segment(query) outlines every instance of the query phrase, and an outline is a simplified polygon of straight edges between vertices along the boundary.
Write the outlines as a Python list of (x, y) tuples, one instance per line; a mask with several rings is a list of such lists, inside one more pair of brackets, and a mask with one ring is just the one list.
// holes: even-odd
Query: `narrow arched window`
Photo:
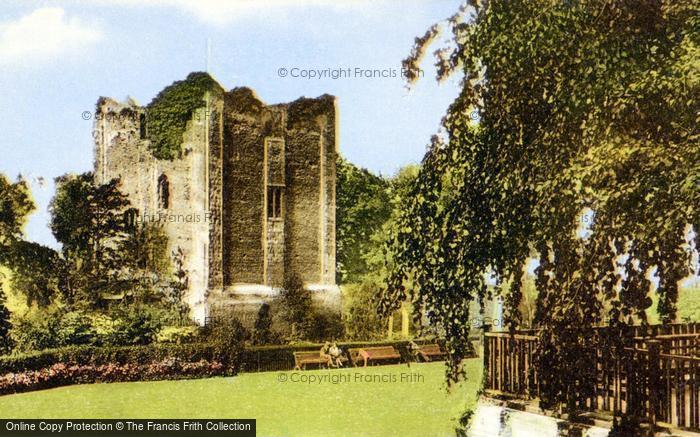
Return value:
[(133, 231), (136, 229), (137, 221), (138, 210), (134, 208), (131, 208), (126, 210), (123, 214), (124, 225), (127, 231)]
[(168, 209), (169, 205), (170, 190), (168, 178), (165, 174), (161, 174), (158, 180), (158, 204), (160, 209)]
[(147, 132), (146, 129), (146, 115), (142, 113), (139, 118), (139, 135), (141, 140), (146, 139)]

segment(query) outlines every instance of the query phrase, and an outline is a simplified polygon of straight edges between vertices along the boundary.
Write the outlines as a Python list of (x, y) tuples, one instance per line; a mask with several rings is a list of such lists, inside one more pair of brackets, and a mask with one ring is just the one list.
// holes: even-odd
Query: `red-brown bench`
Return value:
[(421, 357), (427, 362), (432, 361), (435, 359), (441, 360), (445, 358), (446, 354), (440, 347), (438, 344), (426, 344), (418, 347), (416, 355)]
[(354, 348), (349, 349), (350, 358), (354, 366), (358, 366), (358, 362), (362, 361), (364, 366), (366, 367), (368, 363), (375, 363), (379, 361), (394, 361), (392, 360), (400, 361), (401, 356), (397, 350), (392, 346), (379, 346), (375, 347)]
[(318, 365), (319, 367), (328, 366), (330, 358), (328, 356), (322, 357), (319, 350), (314, 351), (303, 351), (293, 352), (295, 363), (295, 370), (306, 370), (306, 365), (311, 364)]

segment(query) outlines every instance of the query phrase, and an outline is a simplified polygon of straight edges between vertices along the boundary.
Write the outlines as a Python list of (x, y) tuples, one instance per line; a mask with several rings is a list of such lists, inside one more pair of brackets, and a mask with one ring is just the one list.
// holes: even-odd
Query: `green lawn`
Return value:
[[(465, 410), (474, 406), (481, 373), (481, 358), (466, 361), (468, 380), (447, 393), (444, 382), (444, 363), (380, 366), (368, 368), (290, 372), (247, 373), (231, 378), (218, 378), (199, 380), (82, 385), (0, 397), (0, 418), (256, 418), (259, 436), (452, 436), (458, 419)], [(296, 380), (302, 377), (336, 378), (337, 384), (327, 380), (310, 384)]]
[[(688, 320), (692, 322), (696, 322), (700, 321), (700, 288), (683, 288), (679, 290), (678, 304), (677, 302), (678, 312), (678, 320), (683, 321)], [(653, 303), (649, 310), (647, 310), (647, 316), (650, 323), (654, 324), (659, 322), (659, 318), (656, 309), (658, 301), (658, 297), (656, 293), (652, 293), (652, 299)]]

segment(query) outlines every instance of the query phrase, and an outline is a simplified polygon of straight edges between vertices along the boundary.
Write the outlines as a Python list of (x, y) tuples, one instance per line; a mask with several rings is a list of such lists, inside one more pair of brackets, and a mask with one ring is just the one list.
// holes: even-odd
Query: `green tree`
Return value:
[(388, 178), (377, 176), (364, 169), (360, 169), (341, 158), (339, 164), (337, 220), (338, 246), (338, 281), (342, 283), (344, 308), (343, 317), (346, 333), (351, 338), (364, 340), (384, 337), (386, 318), (379, 315), (377, 311), (379, 297), (385, 287), (387, 268), (392, 262), (387, 256), (386, 240), (389, 233), (394, 229), (396, 219), (407, 200), (406, 195), (418, 173), (419, 165), (410, 165), (400, 169), (395, 176)]
[(13, 288), (23, 294), (29, 304), (37, 303), (41, 306), (47, 306), (58, 292), (61, 275), (64, 271), (60, 258), (54, 250), (36, 243), (24, 241), (22, 237), (22, 231), (28, 217), (35, 209), (28, 186), (21, 178), (15, 183), (10, 183), (5, 176), (0, 174), (0, 263), (10, 269), (13, 273)]
[(60, 291), (66, 271), (64, 263), (55, 250), (37, 243), (18, 240), (12, 244), (5, 258), (5, 263), (13, 273), (12, 285), (14, 289), (22, 294), (26, 299), (28, 305), (37, 304), (42, 307), (48, 306), (56, 297), (60, 296)]
[(387, 329), (387, 318), (381, 316), (377, 311), (378, 303), (385, 286), (383, 281), (371, 276), (366, 276), (358, 283), (345, 285), (343, 291), (343, 315), (346, 332), (348, 339), (355, 340), (369, 340), (380, 339), (384, 337)]
[[(162, 303), (173, 309), (179, 314), (184, 313), (183, 322), (189, 310), (181, 307), (183, 295), (187, 288), (187, 284), (182, 281), (181, 274), (187, 275), (184, 271), (184, 253), (179, 250), (170, 255), (168, 248), (168, 238), (161, 226), (148, 223), (137, 223), (130, 230), (125, 239), (118, 245), (120, 252), (121, 266), (115, 280), (110, 288), (114, 291), (122, 290), (121, 296), (128, 301), (144, 304), (157, 304)], [(172, 271), (174, 262), (176, 269)]]
[(0, 255), (2, 255), (2, 250), (7, 248), (12, 241), (20, 238), (22, 234), (22, 230), (26, 222), (29, 215), (35, 210), (35, 206), (30, 194), (27, 184), (21, 180), (12, 184), (4, 175), (0, 173)]
[(128, 265), (132, 268), (160, 275), (165, 275), (169, 274), (172, 267), (171, 258), (168, 251), (168, 238), (162, 226), (156, 224), (146, 223), (137, 223), (128, 233), (121, 247), (127, 254), (126, 256)]
[(5, 175), (0, 173), (0, 266), (7, 264), (10, 253), (13, 244), (21, 239), (23, 229), (29, 215), (36, 209), (28, 187), (26, 183), (21, 179), (14, 183), (10, 182)]
[[(692, 1), (494, 0), (470, 2), (442, 24), (451, 34), (451, 44), (436, 51), (439, 80), (455, 73), (463, 76), (461, 91), (443, 119), (444, 135), (434, 137), (391, 242), (394, 266), (383, 308), (389, 312), (405, 299), (421, 304), (414, 308), (427, 308), (430, 319), (445, 328), (452, 380), (460, 375), (459, 362), (468, 349), (469, 303), (487, 297), (489, 275), (510, 286), (505, 294), (506, 318), (511, 328), (518, 327), (523, 270), (528, 256), (540, 259), (536, 272), (537, 300), (536, 323), (543, 328), (539, 349), (542, 406), (564, 404), (571, 408), (577, 398), (591, 389), (591, 364), (586, 353), (598, 340), (584, 333), (586, 328), (608, 321), (614, 330), (630, 323), (646, 323), (644, 311), (651, 303), (649, 273), (655, 268), (658, 276), (659, 311), (665, 323), (675, 320), (678, 281), (691, 271), (690, 247), (699, 245), (700, 232), (688, 242), (687, 225), (700, 230), (700, 150), (698, 146), (700, 3)], [(418, 42), (404, 66), (414, 73), (426, 48), (436, 39), (441, 26), (433, 26)], [(408, 277), (418, 285), (413, 290), (404, 287)]]
[(372, 236), (381, 230), (391, 213), (391, 205), (388, 191), (389, 185), (387, 180), (349, 162), (340, 156), (337, 163), (336, 214), (337, 270), (337, 282), (342, 283), (348, 283), (357, 282), (369, 269), (367, 264), (366, 255), (377, 245), (372, 240)]
[(10, 313), (6, 306), (6, 297), (2, 285), (2, 283), (5, 278), (4, 274), (0, 271), (0, 354), (9, 353), (12, 349), (12, 343), (10, 335), (10, 331), (12, 327), (10, 320)]
[(83, 302), (93, 305), (101, 304), (101, 294), (119, 292), (125, 285), (119, 279), (120, 272), (127, 261), (126, 254), (122, 249), (123, 242), (128, 238), (127, 225), (123, 216), (129, 205), (126, 196), (119, 191), (119, 181), (115, 179), (105, 184), (96, 184), (92, 172), (78, 175), (66, 175), (56, 179), (56, 193), (49, 207), (52, 216), (50, 226), (55, 237), (62, 245), (63, 255), (69, 265), (70, 277), (66, 282), (65, 293), (69, 303)]

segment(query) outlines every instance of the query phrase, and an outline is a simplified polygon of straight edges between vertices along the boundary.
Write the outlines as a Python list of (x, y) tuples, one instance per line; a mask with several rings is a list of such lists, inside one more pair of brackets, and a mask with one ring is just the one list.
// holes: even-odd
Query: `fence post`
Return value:
[(490, 351), (489, 340), (485, 333), (491, 332), (491, 324), (483, 324), (482, 327), (483, 331), (482, 335), (483, 371), (483, 376), (484, 384), (487, 389), (492, 389), (490, 367)]
[(401, 327), (402, 337), (406, 339), (409, 338), (410, 333), (409, 332), (410, 323), (409, 322), (409, 314), (408, 307), (404, 301), (401, 308)]
[(660, 340), (650, 339), (646, 341), (648, 353), (648, 367), (647, 372), (649, 396), (649, 409), (648, 413), (650, 426), (650, 435), (654, 435), (657, 420), (658, 408), (658, 391), (660, 379)]

